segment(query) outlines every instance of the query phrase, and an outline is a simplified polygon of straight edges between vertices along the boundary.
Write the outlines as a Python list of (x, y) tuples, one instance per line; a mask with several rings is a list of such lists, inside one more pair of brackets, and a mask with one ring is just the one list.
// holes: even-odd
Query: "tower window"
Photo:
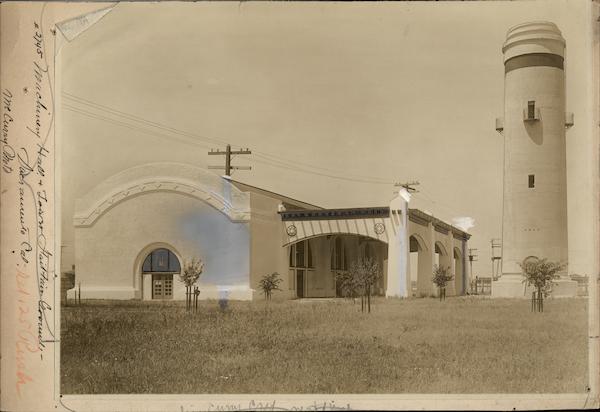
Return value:
[(535, 101), (528, 101), (527, 116), (528, 119), (535, 119)]
[(528, 176), (528, 187), (530, 188), (534, 188), (535, 186), (535, 175), (531, 174), (529, 175)]

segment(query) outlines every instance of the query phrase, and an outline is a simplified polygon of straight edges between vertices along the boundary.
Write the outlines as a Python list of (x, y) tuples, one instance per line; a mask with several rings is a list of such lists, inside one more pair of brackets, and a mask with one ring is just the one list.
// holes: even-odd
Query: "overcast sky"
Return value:
[[(178, 161), (202, 166), (222, 164), (222, 157), (205, 155), (209, 148), (224, 148), (224, 142), (252, 149), (253, 155), (234, 158), (234, 165), (251, 165), (253, 170), (234, 172), (234, 179), (326, 207), (351, 207), (387, 205), (394, 189), (392, 182), (418, 180), (421, 184), (410, 206), (425, 210), (449, 222), (458, 217), (474, 218), (470, 246), (479, 249), (480, 262), (475, 265), (476, 274), (490, 274), (490, 238), (501, 236), (503, 138), (494, 129), (494, 119), (503, 115), (503, 68), (501, 47), (509, 27), (529, 20), (548, 20), (557, 23), (567, 41), (568, 108), (578, 116), (573, 96), (582, 87), (580, 70), (574, 62), (584, 60), (583, 2), (555, 2), (417, 3), (334, 4), (310, 3), (122, 3), (61, 50), (63, 104), (63, 223), (71, 222), (73, 201), (102, 180), (126, 168), (153, 161)], [(569, 163), (574, 163), (575, 151), (569, 150)], [(172, 127), (178, 131), (156, 128), (156, 124)]]

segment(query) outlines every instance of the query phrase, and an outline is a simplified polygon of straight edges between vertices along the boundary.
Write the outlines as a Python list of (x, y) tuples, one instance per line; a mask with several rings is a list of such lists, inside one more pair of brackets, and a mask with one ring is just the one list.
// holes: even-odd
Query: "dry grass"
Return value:
[(181, 305), (132, 302), (86, 302), (81, 307), (64, 307), (61, 352), (62, 393), (484, 393), (585, 392), (587, 378), (587, 301), (583, 299), (559, 299), (548, 301), (542, 314), (531, 314), (527, 300), (465, 298), (449, 298), (444, 303), (433, 299), (392, 300), (377, 299), (370, 315), (360, 313), (360, 306), (344, 301), (231, 302), (225, 311), (220, 310), (217, 302), (201, 302), (200, 313), (189, 315)]

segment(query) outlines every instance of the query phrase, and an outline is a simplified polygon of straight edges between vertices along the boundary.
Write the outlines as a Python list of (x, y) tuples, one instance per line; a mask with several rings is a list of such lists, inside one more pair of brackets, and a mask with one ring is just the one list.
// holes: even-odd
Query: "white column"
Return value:
[(387, 282), (386, 297), (406, 297), (410, 296), (410, 292), (409, 253), (408, 222), (408, 203), (410, 199), (410, 195), (405, 189), (401, 189), (399, 193), (390, 203), (390, 217), (386, 228), (389, 237), (388, 248)]

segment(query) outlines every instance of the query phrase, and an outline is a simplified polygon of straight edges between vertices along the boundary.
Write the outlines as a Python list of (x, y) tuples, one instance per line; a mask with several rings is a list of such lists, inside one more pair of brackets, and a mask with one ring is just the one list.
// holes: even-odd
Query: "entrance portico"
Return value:
[[(448, 295), (464, 294), (467, 281), (466, 265), (464, 261), (466, 246), (469, 234), (419, 210), (407, 208), (411, 196), (403, 189), (388, 207), (341, 209), (322, 209), (283, 211), (279, 213), (282, 221), (282, 247), (289, 247), (290, 265), (289, 285), (296, 290), (296, 297), (323, 297), (336, 296), (335, 285), (335, 272), (347, 270), (353, 260), (370, 255), (379, 263), (383, 273), (381, 284), (375, 291), (390, 297), (429, 296), (437, 293), (431, 281), (434, 264), (438, 264), (449, 268), (455, 280), (448, 285)], [(299, 266), (293, 261), (298, 255), (298, 249), (308, 254), (309, 265)], [(418, 254), (417, 259), (412, 259), (411, 252)], [(413, 282), (417, 287), (413, 291)]]
[[(384, 273), (386, 271), (387, 249), (387, 244), (374, 239), (358, 235), (343, 233), (317, 236), (297, 241), (288, 245), (287, 250), (289, 258), (288, 276), (286, 284), (290, 291), (291, 298), (306, 298), (341, 297), (342, 293), (335, 275), (348, 271), (352, 262), (358, 257), (369, 257), (375, 260)], [(373, 287), (373, 294), (382, 296), (385, 292), (385, 276)]]

